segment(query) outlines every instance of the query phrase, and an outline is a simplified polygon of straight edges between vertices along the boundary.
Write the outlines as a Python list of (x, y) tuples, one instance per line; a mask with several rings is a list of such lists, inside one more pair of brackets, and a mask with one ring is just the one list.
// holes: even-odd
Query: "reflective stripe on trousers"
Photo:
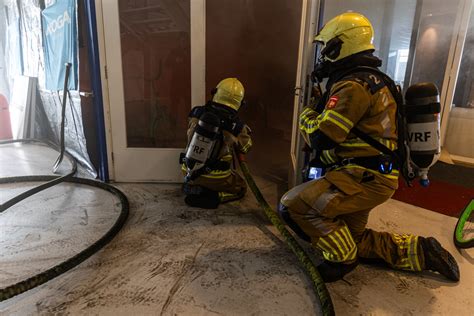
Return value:
[(319, 238), (315, 246), (317, 248), (321, 250), (325, 259), (332, 262), (349, 262), (355, 260), (357, 256), (357, 247), (355, 242), (347, 226), (345, 225), (340, 228), (331, 232), (327, 235)]
[(399, 258), (398, 262), (394, 264), (394, 267), (398, 269), (413, 271), (421, 271), (422, 269), (419, 261), (418, 246), (418, 236), (403, 234), (405, 235), (392, 234), (393, 241), (397, 244), (398, 248)]
[(242, 198), (244, 194), (242, 192), (240, 193), (235, 194), (235, 193), (222, 192), (218, 192), (220, 202), (223, 203), (224, 203), (236, 200)]

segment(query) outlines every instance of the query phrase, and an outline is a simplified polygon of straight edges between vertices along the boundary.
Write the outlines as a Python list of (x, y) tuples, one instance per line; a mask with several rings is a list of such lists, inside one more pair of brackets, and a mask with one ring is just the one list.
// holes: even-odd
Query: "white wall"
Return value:
[(474, 159), (474, 108), (467, 108), (455, 107), (451, 110), (446, 135), (445, 146), (449, 153), (455, 155)]

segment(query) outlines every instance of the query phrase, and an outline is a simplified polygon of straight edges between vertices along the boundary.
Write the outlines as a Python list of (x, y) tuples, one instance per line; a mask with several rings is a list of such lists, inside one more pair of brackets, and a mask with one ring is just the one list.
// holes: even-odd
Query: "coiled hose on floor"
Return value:
[[(124, 225), (129, 213), (129, 203), (125, 195), (118, 189), (108, 184), (89, 179), (74, 177), (77, 166), (75, 160), (65, 152), (59, 153), (64, 156), (70, 161), (72, 168), (67, 174), (61, 176), (43, 175), (25, 176), (0, 178), (0, 184), (26, 182), (46, 182), (42, 184), (24, 192), (0, 205), (0, 214), (12, 206), (33, 195), (57, 184), (65, 182), (91, 186), (97, 188), (110, 192), (120, 200), (121, 206), (121, 210), (120, 214), (111, 228), (101, 238), (85, 249), (74, 256), (45, 271), (12, 285), (0, 289), (0, 302), (6, 300), (47, 282), (75, 267), (90, 257), (101, 249), (111, 241)], [(15, 143), (33, 143), (46, 145), (56, 150), (54, 145), (37, 140), (15, 140), (13, 141), (1, 141), (0, 145)]]
[(323, 315), (335, 315), (334, 307), (329, 293), (316, 267), (303, 249), (289, 232), (276, 214), (269, 205), (258, 188), (250, 172), (247, 164), (243, 155), (238, 155), (240, 166), (244, 176), (249, 186), (266, 215), (271, 222), (278, 230), (284, 238), (290, 248), (297, 257), (306, 270), (313, 284), (313, 288), (316, 296), (320, 302)]

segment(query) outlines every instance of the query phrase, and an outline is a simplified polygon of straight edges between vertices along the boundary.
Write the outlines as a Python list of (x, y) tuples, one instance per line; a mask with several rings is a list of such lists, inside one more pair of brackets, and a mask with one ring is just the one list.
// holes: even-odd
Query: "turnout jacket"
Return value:
[[(381, 78), (374, 74), (365, 72), (352, 74), (336, 82), (331, 86), (322, 111), (318, 113), (315, 106), (311, 105), (303, 109), (299, 119), (299, 128), (306, 142), (311, 145), (311, 136), (318, 131), (322, 133), (335, 143), (335, 148), (320, 151), (320, 160), (327, 165), (335, 164), (345, 158), (379, 156), (380, 152), (350, 132), (352, 128), (356, 127), (380, 142), (393, 151), (397, 148), (397, 126), (396, 122), (397, 104), (390, 91)], [(385, 178), (398, 179), (398, 170), (393, 170), (392, 174), (383, 174)], [(348, 164), (342, 168), (362, 168), (361, 166)], [(375, 169), (370, 171), (377, 172)]]

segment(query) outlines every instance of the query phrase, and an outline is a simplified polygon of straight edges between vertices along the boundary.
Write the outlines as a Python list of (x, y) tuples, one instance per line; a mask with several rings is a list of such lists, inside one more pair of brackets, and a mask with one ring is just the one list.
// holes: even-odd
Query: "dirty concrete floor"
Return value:
[[(248, 194), (242, 202), (225, 205), (216, 210), (190, 209), (183, 204), (178, 185), (150, 184), (117, 184), (129, 198), (131, 205), (130, 217), (125, 227), (114, 240), (101, 251), (69, 272), (39, 287), (0, 304), (0, 315), (62, 314), (107, 315), (311, 315), (318, 314), (318, 305), (303, 269), (258, 208), (252, 195)], [(472, 315), (474, 294), (474, 249), (457, 252), (451, 240), (456, 219), (391, 200), (373, 211), (369, 223), (372, 228), (436, 236), (455, 256), (461, 267), (461, 281), (454, 285), (431, 273), (416, 274), (392, 271), (385, 268), (361, 265), (343, 281), (327, 284), (338, 315)], [(108, 193), (78, 185), (62, 184), (27, 200), (0, 215), (0, 288), (27, 277), (69, 257), (101, 236), (112, 224), (119, 212), (116, 198)], [(16, 155), (27, 157), (46, 172), (56, 157), (56, 153), (44, 148), (39, 149), (23, 145), (14, 147), (0, 147), (0, 177), (30, 173)], [(33, 184), (0, 185), (0, 203)], [(275, 185), (258, 178), (258, 183), (271, 204), (275, 206), (277, 195)], [(36, 151), (42, 158), (30, 159)]]

